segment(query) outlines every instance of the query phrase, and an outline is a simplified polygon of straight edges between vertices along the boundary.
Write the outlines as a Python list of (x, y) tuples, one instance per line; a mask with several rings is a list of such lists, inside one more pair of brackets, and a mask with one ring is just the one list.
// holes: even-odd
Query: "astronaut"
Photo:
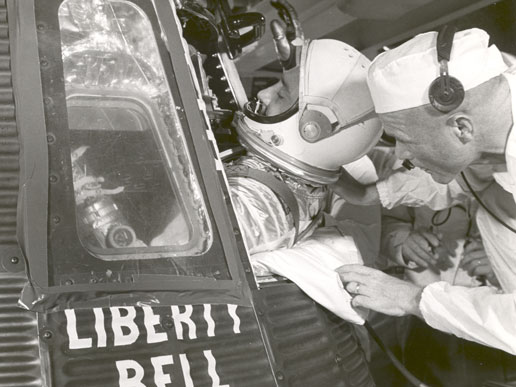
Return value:
[[(334, 40), (313, 40), (296, 47), (299, 65), (286, 69), (280, 82), (258, 93), (258, 101), (250, 101), (236, 119), (239, 138), (248, 151), (246, 155), (226, 165), (233, 204), (257, 276), (267, 275), (271, 272), (285, 276), (293, 281), (318, 302), (342, 317), (353, 321), (348, 312), (334, 302), (337, 298), (334, 292), (343, 291), (337, 282), (333, 282), (335, 269), (341, 262), (360, 261), (360, 255), (352, 238), (343, 236), (337, 229), (323, 228), (323, 213), (331, 201), (328, 186), (339, 178), (341, 167), (362, 157), (375, 145), (381, 133), (380, 124), (373, 114), (373, 106), (365, 80), (369, 62), (361, 53), (345, 43)], [(326, 276), (333, 285), (328, 286), (328, 280), (316, 283)], [(325, 283), (325, 290), (319, 285)]]
[[(351, 46), (337, 40), (314, 40), (305, 42), (301, 48), (300, 65), (285, 71), (281, 81), (258, 94), (258, 101), (248, 103), (237, 119), (237, 129), (241, 143), (248, 149), (248, 154), (227, 166), (233, 199), (249, 250), (253, 253), (284, 247), (292, 247), (296, 239), (304, 234), (325, 207), (328, 199), (327, 185), (339, 179), (340, 167), (361, 157), (374, 146), (380, 134), (380, 125), (371, 113), (373, 109), (367, 86), (364, 82), (369, 61)], [(270, 179), (261, 182), (262, 175), (259, 171), (274, 176), (281, 186), (294, 194), (298, 209), (290, 200), (289, 195), (279, 192), (280, 188), (269, 184)], [(263, 113), (256, 110), (257, 106), (261, 106)]]

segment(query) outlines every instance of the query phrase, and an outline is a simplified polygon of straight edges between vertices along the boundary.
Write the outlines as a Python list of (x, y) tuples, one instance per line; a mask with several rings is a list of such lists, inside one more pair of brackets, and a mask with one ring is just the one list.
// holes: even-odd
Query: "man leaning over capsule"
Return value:
[[(488, 286), (468, 288), (437, 282), (423, 288), (387, 275), (380, 271), (359, 265), (344, 265), (337, 270), (347, 290), (354, 295), (351, 305), (367, 308), (390, 315), (399, 316), (412, 314), (423, 318), (430, 326), (466, 339), (516, 354), (516, 133), (513, 129), (516, 111), (516, 69), (508, 67), (500, 51), (493, 45), (489, 46), (489, 35), (480, 29), (470, 29), (453, 34), (430, 32), (419, 35), (396, 48), (380, 55), (372, 63), (368, 73), (368, 83), (376, 110), (387, 134), (395, 138), (397, 157), (428, 173), (436, 183), (449, 184), (463, 171), (465, 178), (473, 168), (489, 166), (491, 173), (483, 177), (482, 189), (477, 195), (482, 203), (477, 214), (477, 223), (488, 258), (501, 285), (502, 292)], [(441, 197), (441, 203), (452, 204), (454, 199), (449, 190), (440, 191), (425, 188), (426, 192)], [(399, 197), (399, 203), (403, 204), (403, 197)]]

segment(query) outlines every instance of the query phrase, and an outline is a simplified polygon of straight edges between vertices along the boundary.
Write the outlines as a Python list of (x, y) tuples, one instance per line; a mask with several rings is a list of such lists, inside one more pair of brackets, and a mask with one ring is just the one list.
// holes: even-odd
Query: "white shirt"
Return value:
[[(486, 252), (503, 289), (504, 294), (491, 287), (468, 288), (453, 286), (445, 282), (438, 282), (425, 287), (420, 304), (420, 309), (425, 320), (430, 326), (466, 339), (503, 350), (516, 355), (516, 234), (505, 227), (486, 212), (483, 208), (479, 208), (477, 215), (477, 222)], [(483, 197), (483, 202), (510, 226), (516, 229), (516, 219), (510, 217), (503, 207), (512, 199), (516, 202), (516, 127), (516, 76), (509, 72), (504, 75), (509, 82), (512, 97), (513, 127), (508, 138), (505, 154), (507, 169), (507, 173), (494, 173), (494, 178), (506, 192), (503, 198), (497, 202), (496, 193), (487, 192)]]

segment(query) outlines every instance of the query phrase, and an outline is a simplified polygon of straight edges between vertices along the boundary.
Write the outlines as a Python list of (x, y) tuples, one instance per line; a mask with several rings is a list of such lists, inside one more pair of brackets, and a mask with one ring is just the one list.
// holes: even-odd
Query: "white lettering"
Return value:
[[(134, 307), (112, 307), (110, 308), (112, 315), (112, 328), (114, 335), (114, 346), (121, 346), (133, 344), (137, 339), (139, 335), (138, 327), (134, 321), (136, 315), (136, 311)], [(122, 327), (125, 327), (129, 329), (129, 334), (124, 334)], [(121, 316), (120, 311), (123, 309), (127, 311), (127, 315)]]
[(178, 340), (183, 340), (183, 328), (182, 324), (184, 323), (188, 326), (189, 330), (188, 338), (192, 339), (197, 339), (196, 332), (196, 328), (195, 323), (191, 320), (191, 316), (193, 309), (191, 305), (185, 305), (185, 312), (181, 313), (178, 306), (171, 306), (172, 310), (172, 315), (174, 322), (176, 334)]
[(67, 321), (67, 332), (69, 340), (69, 349), (77, 349), (92, 348), (92, 338), (79, 338), (78, 335), (77, 328), (75, 311), (72, 309), (66, 309), (65, 313)]
[(167, 355), (165, 356), (161, 356), (150, 358), (154, 368), (154, 381), (157, 387), (166, 387), (166, 385), (172, 383), (171, 376), (163, 372), (163, 365), (169, 365), (174, 363), (172, 355)]
[(215, 336), (215, 323), (211, 315), (211, 305), (209, 304), (204, 304), (204, 317), (207, 323), (207, 333), (208, 337), (212, 337)]
[(240, 330), (240, 319), (237, 314), (236, 312), (237, 308), (237, 305), (231, 304), (227, 304), (229, 316), (230, 315), (231, 316), (234, 322), (233, 329), (234, 333), (237, 334), (241, 333)]
[[(122, 360), (120, 361), (116, 361), (116, 366), (118, 370), (119, 374), (119, 387), (146, 387), (142, 382), (144, 374), (144, 370), (142, 366), (137, 362), (133, 360)], [(128, 369), (132, 369), (135, 373), (133, 377), (129, 377)]]
[(216, 361), (213, 355), (211, 350), (207, 350), (203, 351), (204, 355), (208, 361), (208, 373), (210, 376), (212, 380), (212, 387), (231, 387), (227, 384), (221, 385), (220, 382), (220, 378), (217, 373), (216, 370)]
[(102, 308), (93, 308), (93, 309), (95, 316), (95, 330), (97, 334), (97, 348), (106, 347), (107, 339), (106, 333), (104, 325), (104, 314)]
[(146, 328), (147, 334), (147, 343), (151, 344), (152, 343), (157, 343), (169, 340), (165, 332), (156, 332), (154, 327), (160, 324), (160, 316), (155, 314), (154, 313), (151, 307), (145, 306), (143, 307), (144, 315), (144, 323)]
[(186, 354), (180, 354), (179, 356), (183, 374), (183, 378), (185, 383), (185, 387), (194, 387), (194, 386), (190, 373), (190, 367)]

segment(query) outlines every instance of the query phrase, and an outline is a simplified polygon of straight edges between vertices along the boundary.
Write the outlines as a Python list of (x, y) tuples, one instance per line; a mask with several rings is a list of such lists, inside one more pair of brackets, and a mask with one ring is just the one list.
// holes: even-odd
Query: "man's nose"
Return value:
[(271, 93), (269, 89), (265, 89), (263, 90), (262, 90), (257, 93), (257, 97), (260, 102), (266, 106), (267, 106), (270, 104), (271, 100)]
[(257, 97), (261, 102), (263, 105), (267, 106), (272, 102), (274, 94), (275, 94), (276, 85), (272, 86), (262, 90), (257, 93)]
[(268, 106), (272, 101), (274, 97), (282, 86), (282, 82), (278, 80), (278, 82), (262, 90), (257, 93), (257, 98), (266, 106)]

